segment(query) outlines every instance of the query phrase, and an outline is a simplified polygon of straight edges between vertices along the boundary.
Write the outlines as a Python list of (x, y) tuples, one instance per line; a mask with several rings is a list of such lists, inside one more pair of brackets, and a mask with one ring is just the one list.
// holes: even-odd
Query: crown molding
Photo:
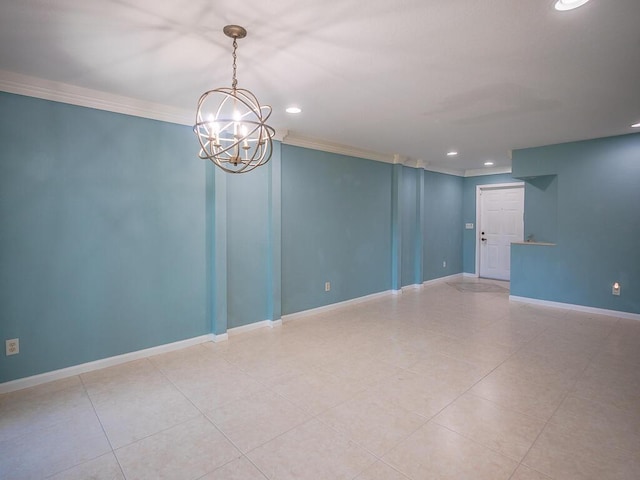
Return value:
[(465, 175), (463, 170), (459, 170), (445, 167), (441, 167), (433, 165), (428, 164), (423, 168), (427, 171), (455, 176), (464, 177)]
[(7, 71), (0, 70), (0, 91), (48, 100), (85, 107), (129, 115), (183, 125), (193, 126), (193, 112), (165, 105), (142, 101), (138, 99), (112, 94), (59, 82), (51, 81)]
[[(142, 101), (134, 98), (112, 94), (59, 82), (50, 81), (11, 72), (0, 70), (0, 91), (85, 107), (187, 126), (193, 126), (194, 112), (165, 105)], [(288, 130), (277, 130), (273, 140), (281, 141), (287, 136)]]
[(512, 167), (495, 167), (491, 168), (473, 169), (465, 170), (464, 177), (472, 177), (489, 175), (504, 174), (512, 174)]
[[(77, 86), (60, 82), (51, 81), (7, 71), (0, 69), (0, 91), (106, 111), (188, 126), (193, 126), (193, 112), (178, 108)], [(465, 177), (511, 173), (511, 167), (484, 169), (461, 170), (433, 165), (421, 159), (413, 159), (396, 154), (382, 153), (299, 135), (284, 129), (277, 129), (274, 139), (285, 144), (392, 164), (401, 164), (408, 167), (419, 168), (433, 172)]]
[(329, 142), (314, 138), (297, 135), (295, 132), (288, 132), (283, 141), (284, 144), (318, 150), (338, 154), (371, 160), (393, 164), (398, 162), (399, 157), (397, 155), (380, 153), (357, 148), (341, 144)]
[(288, 132), (284, 137), (283, 142), (284, 144), (317, 150), (332, 153), (382, 162), (392, 164), (399, 164), (413, 168), (419, 168), (434, 172), (458, 176), (464, 176), (464, 171), (431, 165), (423, 160), (419, 159), (413, 159), (396, 154), (389, 154), (371, 151), (345, 145), (325, 141), (320, 139), (302, 136), (292, 132)]
[(401, 154), (394, 154), (393, 157), (392, 163), (394, 164), (407, 165), (409, 159), (400, 155)]
[(400, 161), (396, 163), (401, 163), (405, 166), (413, 168), (423, 168), (421, 169), (427, 168), (428, 163), (423, 160), (419, 159), (400, 157), (398, 155), (398, 157)]
[(281, 142), (282, 144), (284, 139), (288, 134), (288, 130), (284, 129), (280, 129), (276, 128), (275, 134), (272, 139)]

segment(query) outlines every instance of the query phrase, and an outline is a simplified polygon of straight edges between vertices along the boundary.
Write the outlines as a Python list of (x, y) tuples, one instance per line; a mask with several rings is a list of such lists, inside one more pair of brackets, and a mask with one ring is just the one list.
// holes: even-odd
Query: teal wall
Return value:
[(279, 320), (281, 316), (281, 143), (274, 140), (271, 159), (266, 165), (248, 175), (229, 175), (206, 161), (206, 214), (207, 286), (207, 318), (211, 318), (211, 332), (215, 334), (225, 334), (229, 328), (239, 327), (266, 320)]
[(426, 281), (462, 272), (462, 231), (461, 227), (463, 206), (463, 178), (455, 176), (406, 167), (401, 167), (401, 173), (397, 179), (399, 190), (398, 196), (399, 240), (401, 247), (399, 251), (399, 275), (401, 279), (401, 286), (419, 285)]
[(211, 330), (206, 314), (205, 189), (205, 166), (196, 156), (191, 128), (14, 95), (0, 93), (0, 326), (0, 339), (20, 338), (20, 355), (8, 357), (0, 354), (0, 382), (209, 333)]
[(558, 225), (557, 212), (558, 190), (558, 179), (557, 175), (545, 175), (525, 181), (525, 206), (524, 211), (525, 225), (524, 238), (536, 242), (549, 242), (553, 243), (557, 241), (557, 233)]
[[(527, 192), (537, 188), (538, 202), (531, 202), (525, 196), (525, 230), (551, 232), (555, 237), (556, 247), (523, 246), (512, 249), (511, 294), (519, 296), (635, 313), (640, 313), (640, 251), (638, 247), (640, 235), (640, 134), (628, 135), (514, 151), (513, 159), (513, 176), (527, 180)], [(552, 176), (555, 187), (542, 190), (537, 185), (541, 180), (540, 176)], [(616, 281), (622, 283), (620, 297), (611, 295), (611, 286)]]
[(228, 257), (227, 284), (227, 327), (232, 328), (268, 319), (268, 293), (269, 229), (269, 200), (269, 168), (258, 168), (247, 175), (227, 175), (227, 253)]
[(419, 230), (418, 205), (417, 200), (419, 175), (420, 171), (416, 169), (408, 167), (402, 167), (403, 170), (400, 189), (400, 207), (399, 211), (401, 235), (400, 239), (401, 247), (401, 286), (405, 286), (422, 283), (420, 264), (421, 256), (417, 255), (416, 244), (421, 241), (418, 237), (421, 233)]
[[(424, 216), (423, 224), (424, 232), (423, 255), (423, 280), (430, 280), (462, 272), (462, 251), (463, 237), (462, 233), (463, 193), (464, 179), (460, 177), (427, 171), (424, 171)], [(443, 261), (446, 261), (446, 267), (443, 267)]]
[[(522, 180), (514, 179), (511, 174), (499, 174), (497, 175), (491, 175), (471, 177), (465, 177), (463, 180), (463, 215), (460, 229), (463, 229), (462, 249), (463, 263), (463, 272), (472, 274), (476, 274), (476, 187), (479, 185), (520, 182)], [(464, 229), (466, 223), (473, 223), (475, 227), (471, 230)], [(526, 208), (526, 194), (525, 192), (525, 210)]]
[[(391, 289), (391, 264), (406, 284), (422, 283), (425, 222), (435, 222), (443, 237), (455, 242), (457, 226), (439, 221), (443, 214), (425, 216), (425, 186), (431, 189), (430, 203), (450, 191), (448, 186), (424, 181), (425, 171), (274, 143), (274, 156), (266, 167), (242, 176), (227, 175), (197, 157), (191, 129), (187, 127), (4, 93), (0, 95), (0, 191), (0, 339), (21, 338), (21, 354), (10, 357), (0, 356), (0, 382), (15, 379), (210, 333), (221, 334), (232, 328), (312, 308)], [(392, 231), (397, 233), (398, 251), (392, 251)], [(331, 281), (331, 292), (324, 292), (324, 281)], [(448, 198), (445, 207), (456, 209), (455, 202)], [(441, 176), (445, 185), (454, 177)]]
[[(274, 143), (274, 155), (268, 165), (247, 175), (231, 176), (198, 159), (191, 128), (0, 92), (0, 340), (20, 337), (21, 353), (13, 357), (0, 356), (0, 382), (10, 380), (210, 333), (222, 334), (233, 328), (301, 311), (475, 269), (475, 230), (464, 230), (464, 223), (475, 223), (476, 185), (516, 182), (510, 174), (465, 178)], [(640, 134), (518, 151), (514, 154), (514, 176), (525, 177), (525, 233), (557, 243), (557, 247), (513, 247), (512, 252), (512, 294), (629, 312), (640, 312), (640, 257), (636, 246), (640, 233)], [(622, 296), (613, 298), (610, 293), (614, 280), (622, 283)], [(331, 281), (331, 292), (324, 292), (324, 282)]]
[[(390, 286), (391, 252), (391, 165), (387, 164), (292, 146), (282, 145), (282, 314), (288, 314), (388, 290)], [(331, 282), (331, 291), (324, 292), (325, 281)]]

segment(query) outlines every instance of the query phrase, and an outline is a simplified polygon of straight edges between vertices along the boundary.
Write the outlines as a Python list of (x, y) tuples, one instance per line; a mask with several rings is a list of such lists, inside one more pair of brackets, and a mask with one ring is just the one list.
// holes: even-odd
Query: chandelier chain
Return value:
[(232, 87), (235, 91), (237, 87), (237, 81), (236, 74), (237, 66), (236, 64), (237, 56), (236, 52), (237, 48), (237, 40), (235, 37), (233, 40), (233, 70)]

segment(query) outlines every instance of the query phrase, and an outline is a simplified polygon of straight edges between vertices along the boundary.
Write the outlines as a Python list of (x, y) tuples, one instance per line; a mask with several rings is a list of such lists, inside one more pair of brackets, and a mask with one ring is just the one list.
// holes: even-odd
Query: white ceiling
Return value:
[[(98, 0), (4, 0), (0, 5), (0, 70), (133, 98), (192, 112), (202, 91), (231, 84), (231, 42), (221, 31), (228, 23), (242, 24), (250, 33), (238, 43), (238, 85), (253, 91), (262, 102), (273, 105), (272, 125), (291, 134), (426, 162), (431, 166), (461, 171), (480, 168), (490, 159), (499, 167), (510, 166), (509, 150), (633, 132), (629, 124), (640, 121), (640, 0), (594, 0), (574, 11), (556, 12), (552, 0), (339, 0), (246, 0), (242, 1)], [(301, 106), (304, 112), (296, 117), (283, 112), (291, 103)], [(453, 148), (461, 153), (457, 158), (448, 158), (445, 153)]]

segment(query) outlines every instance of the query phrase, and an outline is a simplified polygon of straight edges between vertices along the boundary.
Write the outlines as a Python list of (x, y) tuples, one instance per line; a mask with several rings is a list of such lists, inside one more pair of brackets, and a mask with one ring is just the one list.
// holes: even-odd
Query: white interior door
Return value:
[(480, 216), (478, 223), (480, 257), (479, 267), (480, 277), (503, 280), (510, 280), (510, 252), (511, 242), (523, 241), (524, 229), (523, 213), (524, 209), (524, 186), (514, 186), (512, 187), (492, 188), (488, 187), (480, 189)]

